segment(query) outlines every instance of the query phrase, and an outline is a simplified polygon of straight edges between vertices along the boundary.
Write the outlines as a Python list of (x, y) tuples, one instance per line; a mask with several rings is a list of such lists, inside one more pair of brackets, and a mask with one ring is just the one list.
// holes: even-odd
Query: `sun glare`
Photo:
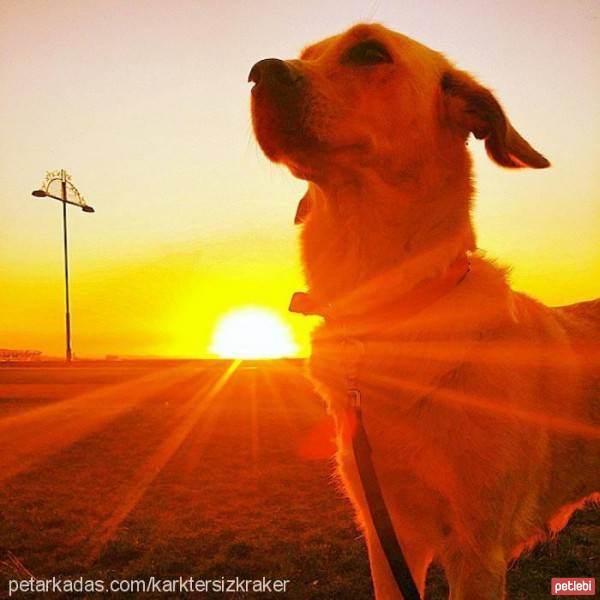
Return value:
[(224, 316), (216, 325), (210, 349), (211, 352), (223, 358), (244, 358), (248, 359), (267, 358), (277, 358), (296, 355), (298, 349), (292, 338), (289, 327), (273, 312), (267, 309), (248, 307), (233, 311)]

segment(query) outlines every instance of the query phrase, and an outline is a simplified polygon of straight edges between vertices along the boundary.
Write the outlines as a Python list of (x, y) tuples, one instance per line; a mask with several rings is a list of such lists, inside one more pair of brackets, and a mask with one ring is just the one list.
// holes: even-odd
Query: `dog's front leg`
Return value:
[[(399, 590), (390, 568), (388, 561), (378, 540), (377, 535), (370, 521), (362, 520), (367, 522), (365, 529), (371, 572), (375, 591), (375, 599), (380, 600), (402, 600), (403, 597)], [(402, 538), (400, 542), (406, 560), (419, 591), (420, 596), (424, 599), (424, 593), (427, 570), (432, 558), (432, 551), (416, 542), (412, 542)]]
[(496, 557), (501, 553), (489, 551), (488, 556), (483, 556), (463, 551), (444, 558), (443, 563), (450, 590), (449, 600), (503, 600), (505, 596), (505, 582), (506, 564), (504, 560)]
[[(350, 448), (345, 443), (338, 448), (337, 456), (340, 475), (350, 499), (356, 511), (358, 520), (366, 538), (369, 559), (376, 600), (403, 600), (376, 532), (367, 503), (363, 487)], [(433, 557), (433, 550), (427, 545), (410, 535), (404, 528), (400, 533), (399, 540), (404, 556), (422, 598), (423, 597), (426, 577), (428, 567)]]
[[(362, 482), (358, 472), (352, 449), (351, 436), (343, 426), (348, 423), (342, 418), (338, 418), (338, 451), (336, 456), (338, 464), (338, 472), (348, 495), (355, 509), (360, 526), (365, 536), (376, 600), (404, 600), (402, 596), (380, 542), (374, 525)], [(415, 536), (405, 528), (400, 526), (397, 532), (402, 550), (409, 569), (421, 596), (424, 597), (425, 581), (428, 567), (433, 557), (434, 552), (431, 545), (424, 543), (422, 539)], [(411, 522), (411, 515), (398, 515), (393, 525), (397, 526), (397, 522)]]

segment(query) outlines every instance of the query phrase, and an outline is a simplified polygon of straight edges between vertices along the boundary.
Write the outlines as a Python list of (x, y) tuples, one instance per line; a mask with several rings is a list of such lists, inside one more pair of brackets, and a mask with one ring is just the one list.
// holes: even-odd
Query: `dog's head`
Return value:
[(361, 24), (342, 34), (324, 40), (305, 49), (298, 60), (267, 59), (254, 64), (248, 79), (255, 84), (252, 90), (252, 110), (254, 130), (264, 152), (271, 160), (285, 164), (298, 177), (316, 182), (331, 177), (360, 177), (360, 172), (377, 173), (386, 179), (414, 171), (414, 166), (433, 159), (447, 163), (455, 162), (452, 157), (466, 155), (465, 141), (470, 133), (484, 141), (489, 157), (504, 167), (546, 167), (550, 164), (514, 130), (494, 95), (465, 72), (456, 70), (444, 56), (407, 37), (380, 26)]

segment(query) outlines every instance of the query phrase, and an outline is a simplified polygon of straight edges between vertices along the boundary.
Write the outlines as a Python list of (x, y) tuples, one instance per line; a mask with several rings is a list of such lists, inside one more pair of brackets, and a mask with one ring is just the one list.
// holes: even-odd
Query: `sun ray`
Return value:
[[(486, 364), (504, 368), (507, 378), (524, 369), (544, 369), (560, 378), (562, 369), (573, 374), (580, 367), (587, 368), (600, 362), (600, 349), (591, 340), (575, 339), (573, 345), (566, 346), (562, 340), (526, 341), (519, 337), (510, 337), (496, 341), (472, 340), (467, 331), (465, 339), (453, 339), (440, 324), (453, 318), (450, 313), (442, 311), (436, 318), (435, 327), (424, 329), (432, 335), (423, 335), (421, 340), (402, 340), (402, 326), (399, 326), (400, 336), (393, 332), (384, 333), (379, 329), (379, 340), (368, 340), (368, 355), (380, 360), (380, 368), (370, 371), (364, 369), (361, 376), (374, 390), (385, 387), (391, 390), (398, 388), (407, 392), (413, 400), (434, 393), (435, 399), (508, 418), (516, 418), (537, 426), (569, 434), (592, 438), (600, 437), (600, 427), (575, 419), (546, 414), (545, 407), (519, 406), (497, 399), (438, 386), (438, 381), (464, 364)], [(343, 367), (340, 363), (340, 345), (336, 338), (341, 333), (333, 327), (329, 333), (323, 333), (321, 339), (319, 366), (323, 373), (335, 378), (343, 377)], [(347, 331), (344, 335), (360, 337), (368, 332), (368, 328), (360, 331)], [(403, 378), (394, 373), (404, 373)], [(408, 337), (414, 325), (410, 325)], [(423, 321), (430, 326), (431, 321)], [(490, 308), (483, 307), (482, 312)]]
[(250, 380), (248, 392), (250, 396), (250, 438), (252, 469), (256, 472), (258, 470), (260, 447), (258, 413), (257, 379), (256, 372), (255, 371)]
[(54, 453), (72, 445), (112, 421), (130, 411), (150, 397), (188, 379), (192, 372), (188, 365), (160, 370), (145, 376), (82, 394), (57, 402), (5, 417), (0, 420), (0, 483), (7, 480), (39, 463)]
[[(446, 404), (495, 415), (501, 418), (512, 419), (516, 418), (522, 421), (538, 427), (587, 438), (600, 438), (600, 427), (574, 420), (541, 413), (537, 411), (508, 404), (501, 403), (499, 399), (489, 398), (435, 385), (433, 382), (427, 384), (395, 376), (378, 374), (376, 377), (371, 374), (363, 377), (365, 388), (365, 402), (368, 402), (368, 394), (380, 394), (379, 389), (400, 389), (409, 392), (413, 400), (428, 396), (432, 396), (435, 400)], [(332, 374), (336, 373), (336, 368), (329, 368)]]
[(208, 390), (204, 395), (208, 384), (198, 391), (184, 406), (180, 412), (181, 417), (179, 424), (140, 468), (133, 478), (129, 487), (122, 501), (100, 527), (99, 532), (88, 555), (88, 560), (91, 564), (96, 560), (105, 546), (114, 536), (121, 523), (125, 520), (141, 499), (149, 486), (153, 482), (180, 447), (203, 414), (230, 379), (240, 364), (241, 360), (234, 360), (227, 369)]
[(258, 375), (260, 379), (260, 389), (267, 390), (269, 401), (275, 405), (279, 414), (282, 416), (283, 421), (291, 435), (295, 437), (299, 430), (297, 422), (292, 417), (288, 405), (282, 399), (279, 388), (275, 383), (274, 370), (270, 369), (268, 370), (260, 370)]

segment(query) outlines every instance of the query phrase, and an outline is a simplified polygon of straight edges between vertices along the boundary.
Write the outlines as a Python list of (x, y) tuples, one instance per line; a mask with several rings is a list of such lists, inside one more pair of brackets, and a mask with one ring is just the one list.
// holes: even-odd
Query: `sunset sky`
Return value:
[(59, 202), (29, 195), (42, 183), (46, 171), (65, 168), (96, 214), (69, 210), (73, 347), (76, 356), (133, 355), (207, 356), (216, 322), (227, 312), (250, 305), (268, 308), (281, 315), (292, 330), (302, 354), (308, 352), (308, 331), (315, 321), (286, 314), (291, 293), (303, 289), (293, 222), (294, 211), (307, 185), (265, 160), (251, 134), (247, 73), (254, 62), (267, 57), (294, 58), (303, 46), (362, 21), (380, 22), (440, 50), (496, 91), (516, 128), (554, 164), (550, 170), (511, 172), (490, 164), (478, 143), (472, 141), (479, 189), (475, 215), (480, 247), (512, 268), (513, 285), (553, 305), (600, 296), (600, 80), (600, 4), (597, 0), (451, 1), (226, 1), (47, 1), (5, 0), (0, 7), (0, 111), (2, 127), (0, 142), (0, 348), (35, 348), (56, 356), (63, 352), (64, 307), (61, 214)]

